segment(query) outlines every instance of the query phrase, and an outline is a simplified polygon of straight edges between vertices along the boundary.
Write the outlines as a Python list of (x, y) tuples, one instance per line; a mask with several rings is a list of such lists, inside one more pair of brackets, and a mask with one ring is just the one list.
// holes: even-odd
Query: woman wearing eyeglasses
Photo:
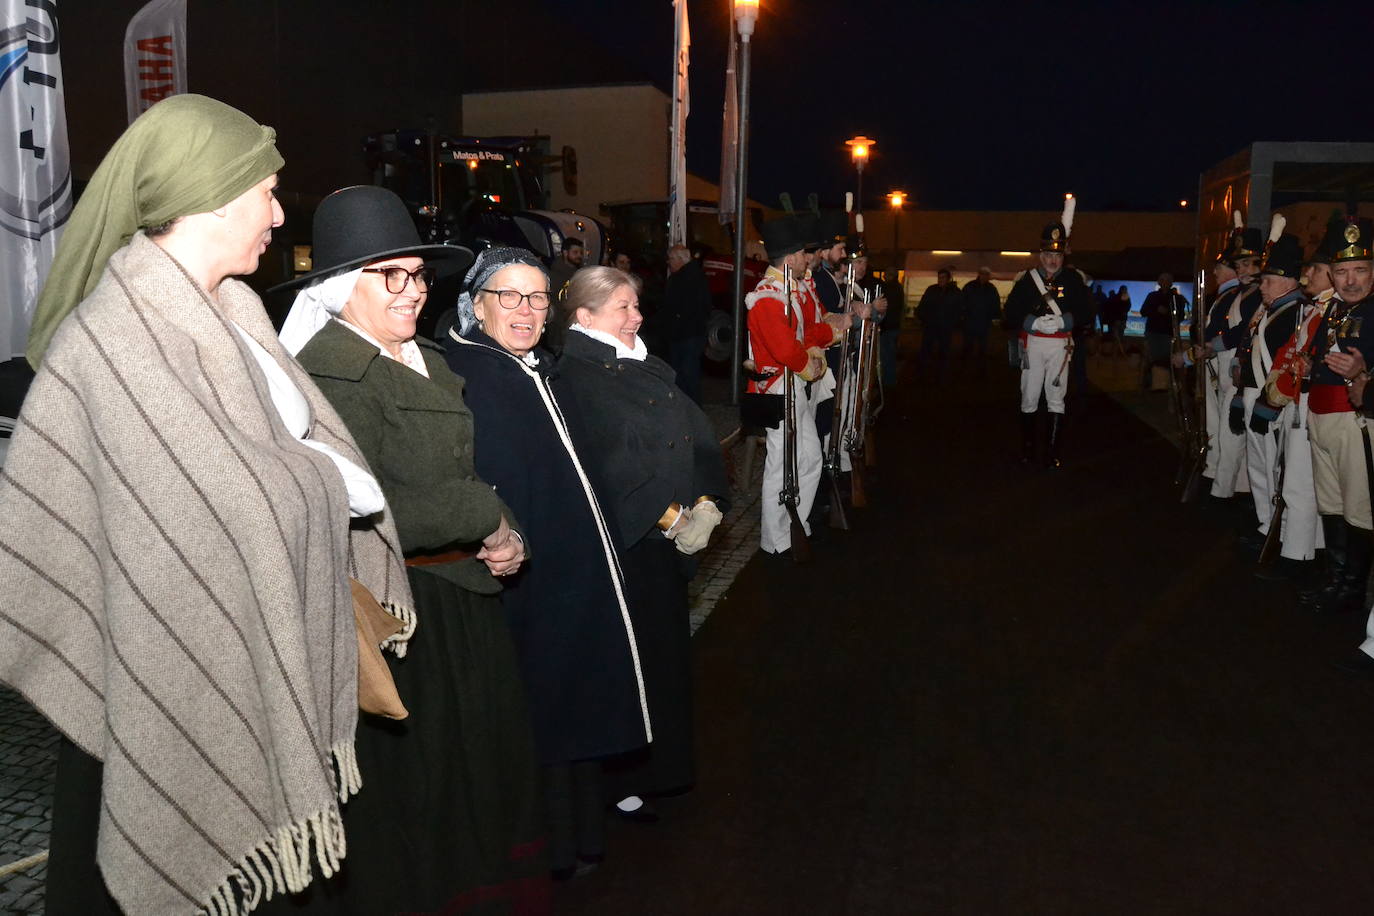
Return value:
[(515, 912), (537, 912), (549, 903), (536, 761), (516, 656), (498, 594), (519, 573), (526, 553), (514, 514), (473, 470), (473, 417), (464, 404), (462, 382), (447, 369), (440, 348), (416, 335), (416, 323), (436, 274), (457, 274), (473, 260), (466, 248), (422, 245), (401, 198), (380, 187), (353, 187), (336, 192), (321, 203), (313, 222), (315, 271), (283, 287), (301, 287), (280, 335), (351, 431), (379, 484), (399, 537), (416, 609), (398, 653), (387, 661), (409, 716), (401, 721), (362, 715), (355, 744), (364, 790), (345, 810), (350, 853), (338, 876), (320, 886), (311, 908), (355, 913), (460, 912), (479, 902), (499, 901)]
[(537, 346), (550, 313), (549, 279), (541, 263), (527, 251), (499, 247), (483, 252), (469, 271), (458, 306), (459, 325), (449, 330), (444, 342), (449, 366), (465, 380), (465, 396), (475, 419), (476, 471), (494, 486), (521, 521), (531, 549), (530, 560), (501, 594), (522, 667), (540, 761), (545, 769), (551, 845), (550, 857), (556, 877), (572, 876), (590, 870), (604, 853), (604, 807), (600, 773), (601, 759), (645, 746), (653, 735), (638, 652), (613, 537), (593, 489), (589, 469), (573, 446), (569, 418), (550, 371), (552, 358)]

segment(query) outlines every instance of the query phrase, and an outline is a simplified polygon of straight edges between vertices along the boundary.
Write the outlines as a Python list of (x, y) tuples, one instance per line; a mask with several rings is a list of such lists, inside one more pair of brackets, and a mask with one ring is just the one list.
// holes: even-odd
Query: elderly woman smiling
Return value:
[(447, 368), (437, 345), (416, 336), (416, 323), (437, 272), (458, 272), (472, 260), (464, 248), (422, 245), (401, 199), (386, 189), (354, 186), (324, 199), (314, 219), (315, 271), (290, 286), (303, 284), (281, 336), (341, 416), (376, 474), (398, 532), (418, 618), (404, 658), (388, 659), (400, 696), (412, 715), (402, 722), (366, 716), (359, 725), (358, 766), (369, 788), (344, 813), (354, 854), (337, 880), (324, 884), (322, 898), (338, 896), (345, 911), (358, 913), (459, 912), (475, 900), (500, 901), (523, 913), (547, 895), (535, 758), (514, 649), (497, 594), (519, 571), (526, 552), (511, 511), (473, 469), (473, 418), (463, 401), (463, 384)]
[(639, 279), (611, 267), (591, 267), (578, 272), (569, 283), (565, 307), (572, 319), (558, 367), (564, 403), (577, 408), (580, 436), (575, 440), (581, 454), (606, 479), (601, 491), (620, 550), (655, 728), (654, 745), (612, 764), (611, 794), (622, 814), (634, 821), (654, 820), (654, 815), (640, 803), (640, 795), (687, 789), (694, 781), (690, 639), (687, 586), (696, 564), (690, 556), (703, 548), (723, 515), (716, 502), (728, 492), (721, 451), (709, 419), (676, 385), (672, 367), (648, 353), (640, 336)]
[(551, 832), (551, 861), (556, 875), (570, 875), (591, 868), (603, 853), (604, 810), (600, 785), (600, 759), (645, 745), (652, 737), (636, 642), (613, 536), (596, 497), (586, 464), (574, 447), (570, 427), (577, 421), (566, 413), (550, 371), (552, 359), (537, 346), (551, 305), (547, 274), (533, 254), (513, 248), (484, 251), (470, 270), (459, 305), (461, 329), (451, 329), (445, 342), (449, 366), (463, 377), (475, 421), (476, 470), (498, 490), (524, 524), (533, 550), (532, 560), (501, 595), (520, 656), (540, 757), (545, 769)]

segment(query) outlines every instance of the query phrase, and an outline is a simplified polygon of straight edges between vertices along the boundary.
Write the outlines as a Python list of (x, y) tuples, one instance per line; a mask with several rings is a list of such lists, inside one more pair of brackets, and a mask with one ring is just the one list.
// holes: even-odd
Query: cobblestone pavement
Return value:
[[(5, 687), (0, 687), (0, 868), (47, 849), (50, 824), (50, 813), (58, 734), (22, 697)], [(0, 914), (25, 916), (43, 913), (43, 885), (47, 865), (40, 864), (0, 879)]]
[[(47, 849), (58, 734), (21, 696), (0, 685), (0, 867)], [(694, 633), (724, 598), (728, 588), (758, 546), (759, 494), (763, 455), (761, 448), (751, 470), (748, 486), (737, 481), (731, 496), (732, 505), (706, 550), (699, 555), (698, 572), (689, 586), (691, 626)], [(40, 916), (43, 912), (43, 886), (47, 865), (41, 864), (0, 878), (0, 913), (4, 916)], [(738, 411), (726, 406), (708, 405), (707, 411), (722, 438), (728, 438), (727, 458), (735, 468), (742, 470), (746, 445), (731, 434)]]

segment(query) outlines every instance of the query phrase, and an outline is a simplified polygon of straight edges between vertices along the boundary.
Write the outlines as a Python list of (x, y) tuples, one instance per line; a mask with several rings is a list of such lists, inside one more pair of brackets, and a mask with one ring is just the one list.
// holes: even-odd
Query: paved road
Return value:
[(970, 373), (943, 390), (909, 384), (882, 424), (880, 497), (849, 535), (831, 539), (829, 568), (800, 569), (755, 557), (729, 592), (729, 613), (714, 614), (696, 640), (701, 783), (691, 795), (659, 801), (665, 821), (653, 827), (613, 824), (610, 854), (600, 870), (557, 891), (562, 914), (1251, 913), (1362, 912), (1374, 897), (1374, 811), (1367, 772), (1374, 750), (1374, 682), (1353, 679), (1330, 664), (1359, 641), (1363, 620), (1313, 618), (1297, 608), (1292, 590), (1261, 583), (1233, 542), (1240, 506), (1180, 507), (1170, 483), (1177, 455), (1160, 435), (1100, 394), (1069, 433), (1068, 467), (1059, 473), (1018, 468), (1012, 375), (991, 363), (985, 376)]

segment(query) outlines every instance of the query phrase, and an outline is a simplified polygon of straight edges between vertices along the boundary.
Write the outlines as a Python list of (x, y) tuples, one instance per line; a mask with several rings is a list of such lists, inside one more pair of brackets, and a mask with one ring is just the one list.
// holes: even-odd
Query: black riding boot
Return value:
[(1318, 613), (1331, 613), (1335, 608), (1344, 578), (1347, 561), (1348, 527), (1342, 515), (1321, 515), (1325, 544), (1325, 565), (1319, 581), (1313, 591), (1303, 596)]
[(1046, 468), (1058, 468), (1062, 467), (1060, 455), (1060, 449), (1062, 437), (1063, 414), (1050, 412), (1049, 415), (1048, 438), (1046, 456)]
[(1036, 425), (1037, 413), (1027, 413), (1023, 412), (1020, 414), (1021, 420), (1022, 447), (1021, 462), (1024, 466), (1033, 463), (1035, 459), (1036, 443)]
[(1374, 557), (1374, 538), (1369, 530), (1348, 525), (1347, 559), (1336, 613), (1363, 612), (1367, 610), (1366, 592), (1371, 565), (1371, 561)]

